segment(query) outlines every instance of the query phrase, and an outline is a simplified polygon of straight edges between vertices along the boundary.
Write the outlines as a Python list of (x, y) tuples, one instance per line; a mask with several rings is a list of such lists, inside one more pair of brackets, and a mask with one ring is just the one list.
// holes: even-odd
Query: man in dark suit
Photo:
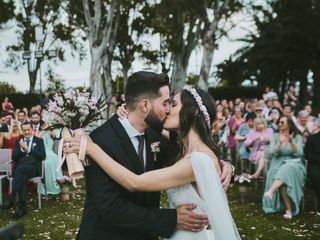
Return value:
[(33, 135), (33, 130), (30, 122), (26, 122), (22, 124), (23, 138), (17, 140), (14, 151), (13, 155), (13, 159), (17, 165), (13, 171), (13, 183), (12, 192), (9, 197), (8, 201), (4, 204), (3, 208), (7, 209), (12, 207), (13, 205), (14, 196), (18, 193), (19, 203), (19, 207), (15, 214), (15, 218), (22, 218), (26, 213), (27, 184), (29, 178), (35, 177), (40, 175), (41, 173), (42, 160), (44, 160), (46, 156), (44, 143), (42, 139), (37, 137)]
[(320, 215), (320, 147), (319, 149), (320, 143), (320, 119), (319, 117), (316, 121), (317, 129), (316, 128), (317, 133), (314, 134), (309, 136), (306, 143), (305, 148), (305, 158), (307, 159), (308, 163), (308, 167), (307, 172), (312, 184), (312, 187), (315, 193), (317, 201), (317, 207), (316, 212), (319, 217)]
[[(206, 216), (191, 212), (195, 205), (183, 205), (176, 209), (159, 209), (160, 192), (129, 192), (118, 184), (92, 160), (90, 165), (85, 169), (86, 189), (86, 198), (83, 216), (77, 240), (151, 240), (158, 239), (158, 236), (170, 237), (177, 227), (187, 230), (200, 231), (207, 222)], [(120, 120), (115, 116), (91, 133), (92, 140), (114, 159), (134, 173), (139, 174), (162, 167), (169, 159), (164, 145), (165, 143), (160, 134), (152, 129), (161, 130), (170, 108), (169, 97), (168, 77), (166, 75), (147, 72), (138, 72), (129, 77), (125, 92), (126, 104), (130, 114), (128, 119)], [(156, 162), (150, 147), (151, 143), (161, 141), (161, 149)]]

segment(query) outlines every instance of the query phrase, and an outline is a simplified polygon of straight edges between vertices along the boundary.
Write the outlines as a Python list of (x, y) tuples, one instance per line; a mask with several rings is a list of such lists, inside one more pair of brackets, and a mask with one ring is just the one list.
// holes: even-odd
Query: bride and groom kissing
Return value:
[[(128, 112), (127, 118), (119, 118), (115, 115), (102, 125), (93, 131), (87, 141), (86, 146), (82, 146), (84, 141), (77, 136), (65, 142), (64, 149), (65, 153), (79, 152), (80, 146), (82, 152), (86, 147), (86, 153), (92, 163), (85, 170), (86, 197), (83, 215), (77, 239), (82, 240), (101, 240), (105, 239), (116, 240), (156, 240), (158, 236), (168, 238), (172, 240), (204, 240), (208, 239), (225, 240), (240, 239), (239, 235), (232, 218), (223, 186), (227, 188), (230, 181), (232, 169), (231, 165), (218, 160), (219, 151), (212, 139), (210, 130), (216, 114), (214, 101), (207, 92), (187, 86), (179, 92), (170, 100), (169, 80), (167, 75), (141, 71), (133, 74), (128, 79), (125, 91), (126, 108)], [(160, 190), (167, 190), (170, 205), (171, 209), (160, 209)], [(163, 128), (171, 132), (169, 139), (160, 134)], [(150, 146), (155, 143), (159, 144), (160, 151), (153, 151)], [(206, 230), (209, 223), (213, 230)]]

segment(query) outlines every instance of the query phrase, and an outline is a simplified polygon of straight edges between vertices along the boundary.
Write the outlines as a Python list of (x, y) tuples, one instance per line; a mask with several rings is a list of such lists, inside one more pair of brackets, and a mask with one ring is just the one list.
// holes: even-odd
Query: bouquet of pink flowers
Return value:
[[(106, 100), (102, 97), (98, 99), (92, 95), (92, 92), (86, 90), (70, 89), (63, 93), (56, 93), (50, 101), (47, 107), (47, 111), (44, 115), (44, 121), (49, 125), (48, 129), (54, 129), (58, 128), (62, 129), (62, 138), (59, 145), (59, 162), (58, 169), (60, 169), (65, 159), (66, 159), (70, 178), (75, 179), (82, 178), (84, 170), (79, 158), (76, 154), (70, 154), (62, 157), (62, 151), (64, 138), (70, 137), (75, 134), (79, 135), (83, 134), (86, 127), (91, 123), (103, 118), (102, 114), (107, 108)], [(84, 161), (86, 159), (80, 159)]]
[(48, 124), (50, 129), (66, 127), (70, 129), (86, 128), (89, 124), (102, 118), (102, 112), (106, 110), (107, 106), (106, 101), (102, 96), (99, 100), (96, 97), (92, 96), (92, 92), (86, 91), (85, 89), (81, 91), (77, 89), (69, 89), (63, 93), (57, 93), (53, 96), (53, 100), (50, 100), (47, 108), (48, 112), (45, 114), (44, 119), (47, 124)]

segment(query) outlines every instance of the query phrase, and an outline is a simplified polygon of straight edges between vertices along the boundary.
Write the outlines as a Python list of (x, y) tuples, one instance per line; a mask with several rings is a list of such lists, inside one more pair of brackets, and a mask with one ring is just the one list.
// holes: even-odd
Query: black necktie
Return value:
[[(29, 147), (30, 139), (25, 139), (25, 142), (29, 149)], [(29, 153), (27, 153), (27, 156), (29, 156)]]
[(143, 156), (144, 144), (144, 135), (138, 135), (136, 136), (139, 142), (138, 149), (138, 156), (143, 169), (144, 169), (144, 160)]

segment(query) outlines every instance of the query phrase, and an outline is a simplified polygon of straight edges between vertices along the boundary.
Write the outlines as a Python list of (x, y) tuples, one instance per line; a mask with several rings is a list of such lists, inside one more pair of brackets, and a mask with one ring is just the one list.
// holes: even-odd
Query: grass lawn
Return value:
[[(240, 233), (243, 239), (253, 240), (257, 239), (274, 240), (314, 239), (320, 239), (320, 217), (316, 217), (314, 213), (313, 201), (311, 193), (307, 192), (306, 201), (306, 210), (299, 215), (291, 220), (287, 220), (283, 219), (282, 214), (264, 214), (261, 209), (261, 190), (256, 190), (253, 186), (249, 190), (249, 200), (245, 203), (241, 203), (238, 186), (234, 185), (228, 190), (228, 196), (232, 213)], [(57, 197), (50, 197), (46, 200), (42, 199), (43, 209), (37, 211), (37, 197), (33, 193), (28, 202), (28, 215), (23, 218), (20, 222), (24, 224), (26, 230), (24, 239), (29, 240), (44, 240), (42, 239), (64, 240), (75, 239), (76, 234), (80, 223), (83, 207), (83, 203), (85, 194), (81, 183), (72, 193), (70, 202), (60, 202)], [(7, 210), (0, 210), (0, 228), (15, 221), (12, 218), (13, 211)], [(166, 200), (164, 196), (162, 198), (162, 205), (166, 206)]]

